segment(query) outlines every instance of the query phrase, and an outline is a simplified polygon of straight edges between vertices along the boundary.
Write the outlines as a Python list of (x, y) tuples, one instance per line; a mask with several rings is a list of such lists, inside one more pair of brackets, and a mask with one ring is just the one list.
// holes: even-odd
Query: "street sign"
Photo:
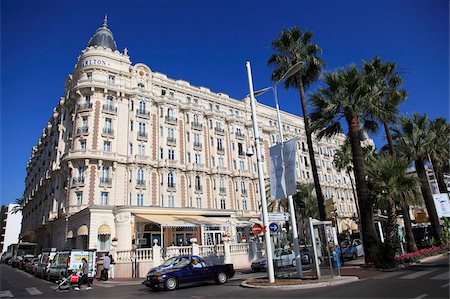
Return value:
[(439, 218), (442, 217), (450, 217), (450, 202), (449, 195), (446, 193), (442, 193), (438, 194), (433, 194), (434, 201), (436, 210)]
[(262, 233), (262, 229), (263, 230), (261, 225), (256, 223), (256, 225), (255, 223), (252, 227), (252, 233), (256, 235), (258, 235)]
[(279, 227), (277, 223), (272, 222), (271, 224), (270, 222), (269, 228), (271, 233), (276, 233), (279, 229)]
[(289, 220), (289, 215), (288, 215), (284, 213), (268, 213), (268, 220), (271, 221), (285, 221)]

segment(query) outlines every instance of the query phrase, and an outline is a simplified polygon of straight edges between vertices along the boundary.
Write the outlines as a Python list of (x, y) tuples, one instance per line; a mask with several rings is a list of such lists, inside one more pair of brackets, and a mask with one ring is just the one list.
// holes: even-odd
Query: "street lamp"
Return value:
[[(281, 144), (281, 160), (283, 167), (284, 172), (284, 158), (283, 143), (284, 139), (283, 134), (281, 118), (278, 101), (277, 94), (277, 85), (281, 82), (297, 73), (300, 69), (304, 62), (300, 61), (287, 70), (285, 74), (272, 86), (254, 92), (255, 97), (263, 94), (269, 90), (273, 90), (274, 95), (276, 104), (277, 117), (278, 121), (278, 127)], [(291, 222), (293, 245), (294, 243), (294, 249), (296, 264), (296, 270), (298, 279), (303, 277), (301, 261), (301, 257), (298, 238), (298, 232), (297, 227), (296, 218), (292, 195), (288, 195), (288, 202)], [(284, 188), (286, 191), (285, 181), (283, 181)]]

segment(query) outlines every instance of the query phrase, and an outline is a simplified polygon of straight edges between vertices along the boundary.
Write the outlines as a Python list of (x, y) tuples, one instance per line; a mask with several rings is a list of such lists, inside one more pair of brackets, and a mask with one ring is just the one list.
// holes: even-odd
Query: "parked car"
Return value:
[(35, 275), (44, 279), (47, 279), (50, 266), (52, 261), (53, 261), (56, 254), (57, 253), (56, 248), (52, 248), (50, 249), (44, 249), (40, 255), (39, 254), (39, 259), (38, 261)]
[(26, 254), (28, 255), (19, 256), (17, 260), (18, 260), (18, 265), (17, 267), (22, 270), (26, 270), (26, 265), (36, 256), (29, 254), (31, 255)]
[(352, 259), (356, 259), (359, 257), (364, 255), (364, 251), (362, 243), (360, 239), (355, 239), (353, 240), (346, 240), (341, 242), (341, 250), (344, 257), (345, 258)]
[(47, 279), (51, 281), (56, 280), (58, 281), (81, 269), (82, 262), (82, 258), (86, 258), (89, 265), (89, 270), (88, 277), (91, 281), (94, 279), (96, 271), (96, 250), (68, 250), (66, 251), (61, 251), (57, 252), (49, 268), (48, 275)]
[(34, 271), (35, 271), (37, 265), (38, 259), (37, 257), (33, 257), (33, 258), (29, 260), (25, 263), (25, 268), (24, 266), (25, 271), (29, 273), (34, 275)]
[(149, 271), (145, 281), (141, 283), (154, 290), (158, 290), (162, 289), (170, 291), (177, 289), (182, 284), (193, 284), (203, 282), (214, 281), (218, 284), (222, 284), (226, 283), (228, 279), (234, 276), (235, 272), (232, 264), (217, 265), (207, 266), (203, 258), (197, 256), (186, 255), (174, 257), (178, 260), (169, 268), (161, 267), (159, 271)]
[[(292, 266), (296, 266), (295, 254), (292, 250), (288, 249), (276, 249), (273, 254), (274, 266), (277, 267)], [(252, 270), (256, 271), (260, 271), (267, 268), (266, 257), (254, 261), (251, 266)], [(300, 249), (302, 264), (311, 264), (311, 259), (308, 250)]]
[(4, 252), (2, 256), (1, 257), (1, 263), (9, 264), (8, 263), (9, 261), (12, 257), (12, 253), (10, 252)]

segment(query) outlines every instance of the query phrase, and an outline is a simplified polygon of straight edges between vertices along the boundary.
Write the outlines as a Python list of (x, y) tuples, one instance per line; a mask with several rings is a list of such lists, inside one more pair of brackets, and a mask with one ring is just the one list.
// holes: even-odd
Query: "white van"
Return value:
[(57, 252), (49, 268), (48, 277), (49, 280), (60, 280), (74, 272), (81, 272), (82, 258), (86, 258), (89, 266), (89, 270), (88, 277), (91, 282), (94, 278), (96, 273), (96, 250), (68, 250), (66, 251), (61, 251)]

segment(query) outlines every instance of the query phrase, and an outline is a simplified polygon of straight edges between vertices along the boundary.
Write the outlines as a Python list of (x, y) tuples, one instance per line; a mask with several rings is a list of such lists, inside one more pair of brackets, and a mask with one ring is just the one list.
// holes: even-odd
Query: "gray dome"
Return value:
[(91, 38), (88, 44), (88, 46), (99, 46), (107, 48), (109, 48), (113, 51), (117, 50), (117, 46), (112, 33), (108, 27), (107, 24), (107, 18), (105, 15), (105, 18), (103, 22), (103, 26), (97, 29), (95, 33)]

